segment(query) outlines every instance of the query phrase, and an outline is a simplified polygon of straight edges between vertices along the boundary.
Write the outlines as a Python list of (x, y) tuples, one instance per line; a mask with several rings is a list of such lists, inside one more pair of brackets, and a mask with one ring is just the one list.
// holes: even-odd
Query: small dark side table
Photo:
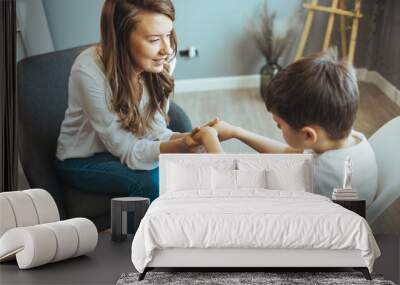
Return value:
[(333, 202), (340, 205), (345, 208), (356, 213), (362, 217), (365, 218), (366, 216), (366, 200), (359, 200), (361, 199), (353, 200), (336, 200), (332, 199)]
[[(134, 234), (139, 226), (141, 220), (144, 216), (150, 204), (150, 200), (148, 198), (138, 197), (122, 197), (118, 198), (113, 198), (111, 201), (111, 230), (112, 234), (111, 237), (112, 241), (123, 241), (127, 238), (127, 234)], [(132, 227), (128, 227), (128, 216), (132, 213), (134, 216), (134, 223), (133, 228), (129, 230)]]

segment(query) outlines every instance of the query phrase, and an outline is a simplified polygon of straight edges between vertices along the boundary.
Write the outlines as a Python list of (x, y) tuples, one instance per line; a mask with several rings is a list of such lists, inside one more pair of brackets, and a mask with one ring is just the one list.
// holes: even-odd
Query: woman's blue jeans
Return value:
[(159, 168), (147, 171), (145, 170), (133, 170), (121, 163), (119, 159), (107, 152), (102, 152), (86, 158), (73, 158), (55, 162), (57, 171), (59, 177), (64, 183), (82, 191), (97, 193), (105, 193), (126, 196), (148, 197), (152, 201), (159, 196)]

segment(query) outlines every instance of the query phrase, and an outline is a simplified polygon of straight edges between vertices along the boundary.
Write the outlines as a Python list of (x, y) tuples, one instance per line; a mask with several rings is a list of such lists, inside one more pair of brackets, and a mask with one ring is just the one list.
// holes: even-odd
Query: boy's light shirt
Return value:
[(349, 147), (327, 151), (321, 154), (318, 154), (311, 150), (305, 150), (304, 153), (310, 153), (314, 155), (314, 192), (330, 198), (332, 195), (333, 188), (341, 187), (343, 182), (343, 172), (344, 162), (347, 156), (352, 157), (353, 167), (352, 188), (357, 191), (358, 191), (360, 199), (366, 199), (367, 208), (375, 198), (377, 190), (377, 165), (374, 152), (366, 137), (361, 133), (353, 130), (351, 135), (360, 141), (356, 144)]

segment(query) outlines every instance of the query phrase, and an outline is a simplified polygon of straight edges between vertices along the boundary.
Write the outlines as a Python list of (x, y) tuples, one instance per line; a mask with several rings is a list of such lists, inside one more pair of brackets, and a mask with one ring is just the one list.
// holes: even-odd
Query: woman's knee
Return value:
[(140, 195), (146, 197), (147, 197), (152, 201), (158, 197), (159, 195), (159, 181), (158, 168), (153, 170), (147, 171), (143, 171), (143, 175), (131, 185), (130, 194), (130, 196)]

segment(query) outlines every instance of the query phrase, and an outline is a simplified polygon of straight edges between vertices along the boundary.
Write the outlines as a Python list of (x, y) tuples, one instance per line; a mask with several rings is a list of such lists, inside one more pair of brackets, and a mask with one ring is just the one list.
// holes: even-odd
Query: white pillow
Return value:
[(305, 162), (303, 163), (294, 165), (290, 168), (280, 169), (271, 169), (267, 170), (267, 175), (268, 189), (277, 190), (304, 191), (308, 188), (308, 184), (306, 178), (306, 171), (307, 171)]
[(199, 167), (193, 166), (188, 167), (188, 166), (172, 163), (167, 166), (169, 167), (168, 171), (167, 186), (167, 191), (178, 191), (206, 189), (212, 189), (211, 167), (203, 166)]
[(216, 190), (223, 190), (221, 189), (228, 190), (236, 190), (236, 170), (226, 169), (220, 169), (212, 168), (212, 173), (213, 189)]
[(262, 170), (236, 170), (237, 180), (237, 187), (240, 188), (267, 188), (268, 185), (267, 182), (266, 170), (264, 169)]

